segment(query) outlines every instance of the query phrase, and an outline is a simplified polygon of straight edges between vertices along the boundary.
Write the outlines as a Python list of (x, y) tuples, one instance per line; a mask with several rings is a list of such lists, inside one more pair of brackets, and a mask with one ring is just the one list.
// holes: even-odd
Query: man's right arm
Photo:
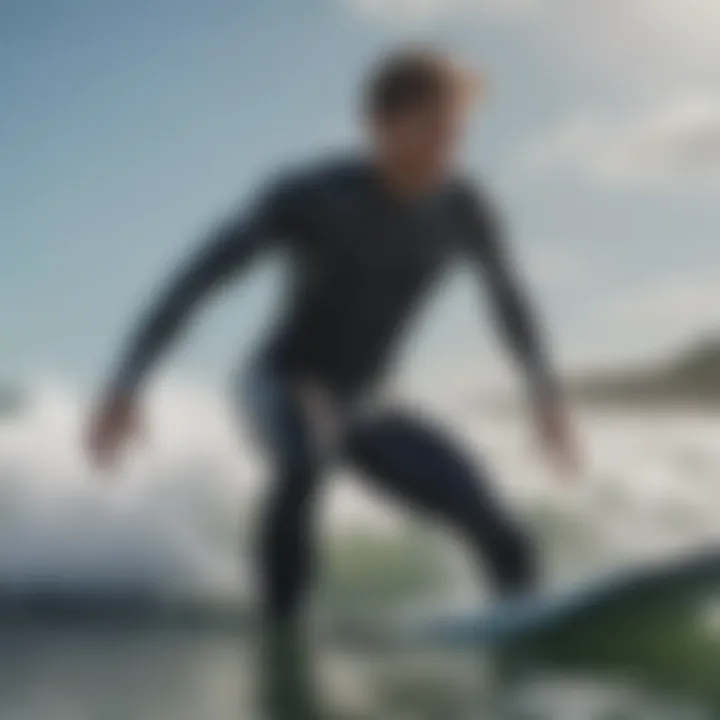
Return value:
[(199, 252), (185, 262), (179, 273), (160, 294), (131, 336), (111, 380), (109, 394), (129, 396), (134, 394), (162, 353), (180, 333), (199, 304), (210, 292), (218, 289), (247, 266), (250, 260), (280, 237), (292, 232), (290, 217), (296, 188), (283, 187), (272, 191), (248, 213), (232, 217), (213, 232)]
[(117, 453), (139, 428), (136, 398), (139, 388), (153, 365), (186, 323), (199, 301), (245, 267), (251, 258), (277, 239), (290, 237), (298, 231), (298, 209), (302, 207), (297, 184), (287, 183), (275, 189), (246, 216), (233, 218), (216, 231), (197, 255), (189, 260), (155, 303), (130, 339), (129, 343), (91, 421), (87, 438), (87, 450), (93, 462), (100, 466), (109, 466), (115, 461)]

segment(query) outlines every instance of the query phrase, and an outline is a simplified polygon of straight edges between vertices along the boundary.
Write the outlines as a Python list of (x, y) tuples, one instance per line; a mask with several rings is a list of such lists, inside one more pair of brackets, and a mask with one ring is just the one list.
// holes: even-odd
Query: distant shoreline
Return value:
[[(590, 371), (563, 379), (563, 388), (572, 403), (583, 408), (655, 411), (678, 411), (720, 413), (720, 339), (714, 339), (693, 346), (667, 360), (644, 366), (634, 366), (599, 372)], [(524, 397), (498, 389), (472, 404), (493, 413), (503, 414), (516, 411), (524, 402)]]
[(622, 369), (607, 373), (588, 376), (572, 380), (568, 384), (569, 393), (576, 401), (589, 405), (640, 406), (647, 408), (695, 408), (720, 409), (720, 339), (715, 339), (694, 345), (667, 361), (642, 368)]

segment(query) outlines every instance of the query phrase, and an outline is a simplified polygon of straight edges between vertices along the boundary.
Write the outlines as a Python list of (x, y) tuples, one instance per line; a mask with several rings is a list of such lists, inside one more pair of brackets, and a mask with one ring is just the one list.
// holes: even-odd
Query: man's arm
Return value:
[(131, 395), (139, 388), (147, 374), (163, 352), (180, 333), (201, 301), (211, 292), (225, 285), (227, 281), (242, 271), (259, 252), (268, 247), (280, 236), (292, 232), (292, 206), (295, 188), (274, 189), (248, 212), (231, 217), (215, 230), (196, 254), (184, 263), (179, 272), (159, 295), (130, 338), (111, 381), (109, 390), (116, 394)]
[(90, 423), (87, 446), (91, 459), (99, 465), (109, 465), (114, 461), (118, 450), (139, 428), (137, 393), (150, 369), (184, 326), (201, 299), (218, 288), (247, 265), (250, 259), (277, 239), (290, 237), (300, 231), (298, 210), (302, 207), (298, 184), (287, 183), (272, 191), (246, 215), (232, 218), (213, 234), (198, 254), (191, 258), (160, 296), (133, 334)]
[(466, 192), (464, 196), (463, 213), (466, 241), (475, 264), (482, 271), (491, 295), (500, 327), (511, 350), (525, 372), (540, 436), (545, 447), (564, 473), (575, 474), (579, 467), (578, 453), (571, 427), (566, 414), (560, 385), (550, 363), (533, 310), (530, 306), (515, 266), (507, 249), (495, 214), (481, 199)]
[(501, 225), (494, 210), (476, 194), (465, 190), (462, 202), (466, 242), (474, 265), (482, 274), (490, 295), (499, 327), (506, 343), (526, 375), (534, 399), (552, 399), (558, 394), (559, 386), (551, 365), (539, 324), (504, 238)]

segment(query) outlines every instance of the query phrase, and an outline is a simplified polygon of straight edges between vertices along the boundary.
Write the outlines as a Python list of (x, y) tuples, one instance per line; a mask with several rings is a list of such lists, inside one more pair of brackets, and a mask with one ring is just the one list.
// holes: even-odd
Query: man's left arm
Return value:
[(489, 293), (498, 325), (504, 340), (526, 375), (531, 394), (534, 399), (550, 399), (559, 395), (559, 386), (552, 368), (539, 323), (504, 236), (504, 231), (496, 213), (478, 194), (465, 190), (461, 199), (463, 235), (471, 262), (482, 276)]
[(497, 322), (506, 343), (525, 375), (532, 405), (537, 418), (542, 439), (550, 451), (565, 465), (574, 464), (574, 450), (565, 413), (561, 384), (552, 364), (540, 323), (530, 301), (514, 260), (511, 256), (501, 225), (494, 210), (478, 196), (466, 192), (463, 207), (465, 237), (473, 264), (482, 274), (489, 292)]

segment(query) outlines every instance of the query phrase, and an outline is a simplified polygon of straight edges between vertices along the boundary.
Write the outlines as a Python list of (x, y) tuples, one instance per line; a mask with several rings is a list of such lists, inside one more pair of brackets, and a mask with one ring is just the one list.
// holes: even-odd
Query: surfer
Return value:
[(574, 462), (575, 449), (560, 390), (505, 243), (496, 214), (484, 192), (458, 172), (456, 160), (473, 102), (482, 92), (482, 84), (441, 52), (412, 48), (386, 57), (371, 73), (362, 95), (369, 140), (366, 151), (285, 172), (269, 183), (259, 199), (226, 219), (165, 289), (132, 335), (93, 415), (88, 440), (90, 456), (99, 464), (110, 464), (138, 428), (139, 398), (152, 368), (204, 298), (247, 269), (254, 258), (274, 248), (288, 253), (292, 279), (286, 312), (254, 359), (244, 384), (246, 410), (267, 454), (273, 477), (262, 526), (261, 583), (265, 613), (273, 622), (295, 619), (312, 575), (315, 514), (327, 470), (339, 462), (353, 468), (411, 507), (434, 515), (462, 535), (501, 593), (516, 593), (533, 587), (538, 574), (533, 542), (495, 495), (487, 476), (443, 430), (409, 412), (381, 407), (377, 399), (399, 339), (422, 299), (455, 261), (464, 262), (484, 278), (506, 338), (527, 379), (529, 397), (542, 441), (554, 459), (568, 467)]

